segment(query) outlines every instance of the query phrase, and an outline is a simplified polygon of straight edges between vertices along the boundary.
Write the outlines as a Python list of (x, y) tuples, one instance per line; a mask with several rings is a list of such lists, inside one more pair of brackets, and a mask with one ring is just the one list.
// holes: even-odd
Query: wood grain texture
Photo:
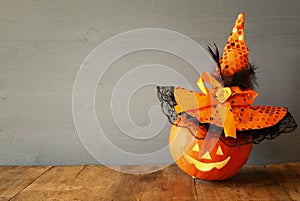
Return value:
[(279, 164), (275, 165), (267, 165), (266, 167), (270, 174), (273, 179), (280, 184), (281, 188), (287, 193), (292, 200), (300, 200), (300, 162), (296, 163)]
[[(104, 166), (86, 165), (88, 166), (40, 167), (0, 167), (0, 200), (22, 201), (35, 200), (48, 201), (52, 200), (63, 201), (72, 200), (83, 201), (106, 200), (123, 201), (153, 201), (170, 200), (191, 201), (195, 200), (204, 201), (246, 201), (250, 200), (255, 201), (265, 201), (269, 200), (280, 201), (300, 201), (299, 177), (300, 163), (295, 163), (280, 164), (265, 166), (245, 166), (237, 175), (230, 179), (223, 181), (204, 181), (192, 178), (179, 169), (176, 165), (172, 165), (166, 168), (156, 172), (147, 174), (128, 174), (116, 171)], [(149, 170), (149, 165), (143, 167)]]
[(124, 174), (120, 175), (118, 182), (113, 187), (108, 195), (107, 200), (111, 199), (114, 200), (144, 200), (148, 201), (155, 200), (196, 200), (196, 195), (195, 190), (193, 187), (193, 179), (189, 176), (185, 174), (176, 166), (170, 166), (167, 168), (157, 172), (144, 175), (136, 175)]
[(227, 201), (239, 199), (236, 193), (233, 189), (233, 185), (229, 180), (223, 181), (205, 181), (197, 179), (195, 179), (195, 186), (197, 194), (197, 200), (206, 201), (204, 200), (213, 201)]
[(12, 199), (13, 200), (46, 200), (55, 199), (65, 193), (72, 195), (73, 188), (77, 189), (77, 186), (74, 186), (73, 183), (74, 180), (82, 170), (85, 166), (75, 166), (73, 167), (54, 167), (50, 169), (50, 170), (37, 180)]
[(291, 200), (287, 193), (282, 189), (280, 183), (273, 179), (270, 175), (265, 166), (260, 166), (254, 165), (256, 166), (245, 166), (237, 175), (230, 179), (232, 183), (233, 187), (233, 191), (236, 193), (237, 199), (246, 200), (284, 200), (286, 201)]
[(50, 166), (45, 166), (47, 167), (0, 167), (0, 200), (8, 200), (8, 199), (13, 197), (16, 195), (25, 188), (27, 187), (44, 173), (48, 170), (49, 170)]
[[(245, 166), (238, 174), (233, 177), (229, 179), (224, 181), (210, 182), (198, 180), (196, 184), (197, 190), (198, 200), (217, 200), (222, 201), (229, 200), (227, 201), (236, 200), (282, 200), (286, 201), (291, 200), (300, 200), (299, 186), (299, 182), (296, 178), (300, 175), (293, 169), (289, 169), (291, 170), (281, 168), (290, 165), (288, 164), (277, 164), (271, 166), (267, 168), (264, 166)], [(269, 168), (274, 168), (279, 169), (278, 174), (274, 172), (270, 175)], [(292, 179), (286, 179), (288, 178), (294, 178)]]
[(166, 198), (170, 198), (172, 200), (189, 200), (194, 198), (193, 180), (182, 172), (175, 166), (166, 169), (155, 173), (144, 175), (136, 175), (120, 173), (103, 166), (91, 166), (79, 167), (54, 167), (30, 186), (25, 189), (18, 195), (11, 200), (15, 200), (60, 200), (118, 200), (163, 200)]

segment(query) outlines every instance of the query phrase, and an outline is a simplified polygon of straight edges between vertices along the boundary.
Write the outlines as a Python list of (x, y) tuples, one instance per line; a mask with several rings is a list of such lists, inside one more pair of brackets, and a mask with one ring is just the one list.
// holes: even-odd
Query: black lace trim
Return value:
[(286, 133), (290, 133), (296, 130), (297, 129), (297, 125), (293, 117), (290, 113), (288, 110), (284, 118), (282, 119), (276, 124), (270, 127), (260, 129), (256, 129), (244, 131), (238, 131), (238, 134), (252, 135), (252, 139), (254, 144), (258, 144), (259, 143), (265, 139), (271, 140), (276, 138), (277, 137), (281, 134)]
[(168, 118), (169, 122), (172, 124), (174, 124), (174, 122), (177, 118), (178, 115), (175, 110), (174, 106), (177, 105), (176, 100), (175, 102), (174, 91), (175, 87), (173, 86), (157, 86), (157, 94), (159, 99), (161, 103), (161, 107), (163, 112)]
[[(189, 129), (191, 134), (195, 136), (198, 139), (203, 139), (209, 137), (220, 137), (224, 144), (232, 147), (235, 146), (239, 146), (252, 143), (257, 144), (266, 139), (270, 140), (274, 139), (280, 135), (280, 134), (293, 132), (298, 127), (292, 115), (288, 111), (283, 119), (278, 122), (277, 124), (270, 127), (259, 129), (248, 130), (242, 131), (237, 131), (237, 139), (226, 137), (225, 136), (223, 128), (211, 124), (205, 123), (201, 123), (195, 118), (185, 112), (177, 114), (174, 108), (177, 104), (174, 97), (174, 91), (175, 87), (171, 86), (158, 86), (157, 89), (158, 97), (161, 102), (161, 106), (162, 110), (169, 120), (171, 124), (178, 126), (185, 127)], [(205, 137), (199, 137), (195, 134), (195, 130), (199, 129), (205, 129), (208, 131)], [(179, 116), (185, 121), (187, 126), (183, 126), (180, 121), (176, 121)]]

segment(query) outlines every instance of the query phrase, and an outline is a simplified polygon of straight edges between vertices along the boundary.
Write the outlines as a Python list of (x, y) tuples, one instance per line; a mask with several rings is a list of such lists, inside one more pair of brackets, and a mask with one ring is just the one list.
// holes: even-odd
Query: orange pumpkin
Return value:
[[(218, 65), (214, 77), (207, 72), (203, 72), (197, 82), (200, 92), (191, 91), (180, 87), (158, 87), (158, 95), (164, 113), (168, 116), (169, 120), (173, 125), (170, 133), (169, 144), (170, 153), (179, 167), (188, 174), (195, 177), (206, 180), (223, 180), (229, 178), (239, 171), (246, 162), (252, 149), (252, 143), (258, 143), (265, 139), (274, 139), (282, 133), (288, 133), (294, 131), (297, 127), (295, 120), (285, 107), (267, 106), (251, 106), (258, 94), (252, 89), (255, 82), (255, 68), (248, 61), (248, 49), (244, 40), (244, 14), (240, 13), (236, 21), (221, 58), (219, 60), (219, 53), (216, 47), (215, 53), (210, 47), (209, 50)], [(219, 83), (220, 77), (223, 83)]]
[(232, 176), (238, 172), (247, 161), (252, 148), (252, 144), (248, 144), (241, 146), (236, 146), (230, 147), (224, 144), (221, 140), (221, 138), (210, 138), (198, 139), (190, 133), (189, 129), (173, 125), (170, 132), (169, 145), (170, 152), (176, 163), (180, 168), (188, 174), (195, 177), (206, 180), (223, 180), (228, 178)]

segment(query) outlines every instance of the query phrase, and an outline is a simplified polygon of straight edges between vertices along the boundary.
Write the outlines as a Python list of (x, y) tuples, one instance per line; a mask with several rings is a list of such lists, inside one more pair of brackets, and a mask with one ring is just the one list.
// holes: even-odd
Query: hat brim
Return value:
[[(234, 101), (238, 102), (242, 102), (242, 100), (238, 100), (238, 97), (233, 97), (229, 99), (228, 98), (228, 102), (232, 102), (231, 107), (234, 118), (236, 130), (241, 131), (266, 128), (277, 124), (280, 120), (284, 118), (287, 113), (287, 108), (283, 107), (269, 106), (260, 106), (240, 105), (234, 104)], [(220, 127), (224, 126), (220, 113), (215, 105), (208, 107), (201, 107), (202, 104), (199, 101), (198, 96), (204, 96), (204, 94), (196, 92), (186, 89), (179, 87), (174, 87), (174, 94), (176, 94), (176, 99), (178, 104), (182, 104), (186, 102), (189, 104), (195, 104), (189, 107), (194, 109), (184, 111), (191, 116), (196, 118), (200, 123), (206, 123), (213, 124)]]
[(220, 137), (228, 146), (234, 146), (252, 143), (256, 144), (265, 139), (273, 139), (283, 133), (288, 133), (294, 131), (297, 127), (295, 120), (285, 107), (267, 106), (252, 106), (248, 105), (240, 106), (232, 106), (232, 111), (234, 115), (235, 122), (237, 133), (237, 139), (225, 137), (223, 129), (221, 118), (210, 118), (212, 117), (216, 117), (217, 107), (198, 108), (193, 110), (188, 110), (178, 114), (174, 108), (176, 104), (174, 96), (174, 91), (179, 89), (181, 95), (180, 99), (185, 99), (185, 101), (195, 102), (195, 96), (199, 95), (202, 96), (202, 94), (179, 87), (158, 87), (158, 95), (163, 110), (172, 124), (179, 126), (188, 128), (193, 135), (198, 138), (213, 137)]

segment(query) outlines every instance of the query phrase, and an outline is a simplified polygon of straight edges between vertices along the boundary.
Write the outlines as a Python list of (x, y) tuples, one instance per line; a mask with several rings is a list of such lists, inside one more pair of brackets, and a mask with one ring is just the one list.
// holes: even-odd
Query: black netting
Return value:
[(176, 87), (170, 86), (159, 86), (158, 85), (157, 90), (158, 97), (161, 103), (161, 107), (163, 112), (168, 118), (170, 122), (170, 123), (174, 124), (174, 122), (177, 118), (178, 115), (177, 114), (174, 108), (175, 105), (177, 105), (174, 95), (174, 88)]
[(279, 136), (280, 134), (285, 133), (290, 133), (296, 130), (297, 126), (297, 125), (292, 115), (288, 112), (287, 113), (285, 116), (280, 122), (273, 126), (261, 129), (245, 131), (245, 134), (248, 135), (252, 135), (253, 141), (254, 144), (258, 144), (260, 142), (265, 139), (271, 140)]
[[(161, 102), (161, 106), (162, 110), (172, 124), (178, 126), (188, 128), (191, 134), (195, 136), (197, 139), (201, 139), (213, 137), (219, 137), (222, 142), (229, 146), (239, 146), (251, 143), (257, 144), (266, 139), (271, 140), (279, 136), (280, 134), (293, 132), (297, 127), (297, 125), (292, 115), (288, 111), (283, 119), (278, 122), (277, 124), (270, 127), (259, 129), (248, 130), (242, 131), (237, 131), (237, 139), (226, 137), (224, 133), (223, 128), (210, 124), (205, 123), (200, 123), (197, 119), (186, 113), (177, 114), (174, 108), (176, 102), (174, 96), (174, 86), (164, 86), (162, 87), (157, 87), (158, 98)], [(199, 135), (199, 130), (205, 130), (206, 132), (204, 136)]]

